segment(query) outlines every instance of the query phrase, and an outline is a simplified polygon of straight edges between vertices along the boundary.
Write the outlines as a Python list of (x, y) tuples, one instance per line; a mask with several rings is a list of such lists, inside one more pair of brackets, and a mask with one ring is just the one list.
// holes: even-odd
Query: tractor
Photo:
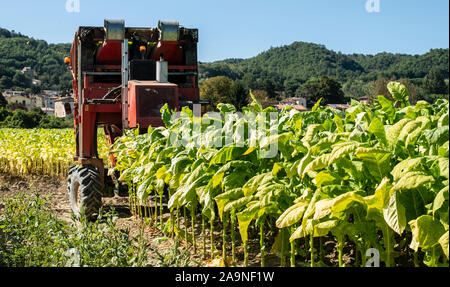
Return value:
[[(68, 175), (68, 186), (70, 205), (73, 212), (78, 218), (82, 215), (91, 218), (97, 215), (102, 204), (102, 197), (127, 196), (126, 186), (117, 181), (119, 175), (108, 171), (98, 153), (97, 146), (97, 129), (102, 127), (110, 148), (114, 145), (115, 139), (123, 134), (125, 129), (139, 129), (140, 134), (147, 132), (149, 126), (156, 127), (164, 125), (159, 111), (166, 103), (171, 110), (179, 110), (185, 106), (191, 107), (195, 104), (202, 104), (202, 111), (206, 110), (206, 102), (199, 101), (197, 54), (198, 30), (185, 28), (176, 21), (159, 21), (157, 28), (137, 28), (125, 27), (125, 20), (104, 20), (104, 27), (80, 27), (76, 33), (71, 49), (70, 56), (65, 61), (70, 68), (73, 79), (73, 92), (75, 100), (73, 110), (76, 147), (75, 164), (70, 167)], [(110, 162), (114, 165), (116, 160), (111, 153)]]

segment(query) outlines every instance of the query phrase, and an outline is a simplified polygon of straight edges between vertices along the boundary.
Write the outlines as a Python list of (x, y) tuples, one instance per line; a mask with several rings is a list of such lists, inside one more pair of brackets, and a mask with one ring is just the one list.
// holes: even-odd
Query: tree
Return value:
[(346, 101), (342, 89), (342, 85), (336, 80), (332, 78), (323, 75), (320, 79), (315, 78), (311, 79), (302, 85), (300, 89), (295, 93), (298, 95), (306, 98), (309, 106), (313, 105), (316, 102), (321, 98), (323, 98), (322, 104), (344, 104)]
[(0, 108), (5, 107), (6, 107), (7, 103), (8, 104), (5, 98), (2, 94), (2, 90), (0, 88)]
[(18, 87), (28, 88), (31, 87), (32, 79), (27, 76), (19, 71), (17, 71), (14, 76), (13, 79), (13, 83)]
[(430, 72), (425, 76), (424, 81), (424, 90), (430, 94), (446, 94), (448, 93), (448, 89), (443, 76), (442, 75), (441, 71), (436, 67), (435, 67), (430, 70)]
[(232, 96), (234, 84), (233, 80), (227, 77), (223, 76), (219, 76), (207, 79), (206, 79), (200, 87), (200, 98), (203, 100), (209, 101), (212, 108), (216, 108), (218, 103), (232, 103)]
[(232, 92), (231, 95), (230, 103), (234, 105), (239, 112), (243, 107), (244, 107), (248, 105), (248, 97), (249, 93), (247, 88), (245, 86), (242, 81), (236, 81), (233, 86)]

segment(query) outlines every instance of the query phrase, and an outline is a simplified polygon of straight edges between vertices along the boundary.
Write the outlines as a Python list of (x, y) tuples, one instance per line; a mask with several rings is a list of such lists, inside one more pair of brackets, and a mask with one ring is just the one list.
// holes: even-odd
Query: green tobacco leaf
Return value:
[(440, 146), (449, 140), (449, 126), (444, 126), (433, 129), (425, 131), (424, 133), (424, 137), (426, 138), (430, 145), (435, 145)]
[(238, 223), (239, 227), (239, 231), (243, 242), (247, 242), (248, 240), (248, 227), (253, 219), (255, 218), (258, 213), (259, 210), (257, 208), (253, 208), (251, 209), (247, 209), (237, 214)]
[(416, 251), (417, 251), (419, 247), (425, 250), (430, 249), (439, 243), (440, 238), (444, 235), (445, 229), (439, 221), (428, 215), (423, 215), (418, 218), (409, 222), (412, 231), (413, 239), (410, 247)]
[(277, 228), (281, 229), (282, 228), (288, 227), (296, 223), (302, 219), (302, 217), (308, 206), (308, 203), (302, 202), (300, 202), (290, 207), (277, 219), (276, 224)]
[(406, 147), (407, 145), (407, 138), (417, 130), (420, 132), (420, 127), (421, 129), (422, 123), (419, 121), (415, 120), (410, 122), (405, 125), (399, 135), (398, 140), (398, 141), (404, 143)]
[(253, 194), (261, 184), (262, 185), (273, 179), (272, 172), (267, 172), (269, 173), (265, 173), (257, 175), (253, 177), (244, 184), (242, 188), (243, 191), (245, 196), (249, 196)]
[(303, 144), (308, 148), (311, 148), (318, 140), (317, 133), (325, 129), (323, 127), (321, 124), (313, 124), (308, 126), (305, 136), (302, 139)]
[(392, 187), (392, 185), (389, 180), (389, 179), (385, 177), (378, 186), (375, 191), (374, 195), (368, 196), (364, 198), (368, 207), (368, 210), (373, 209), (377, 209), (380, 213), (384, 207), (385, 206), (386, 206), (390, 197), (390, 191)]
[(337, 182), (338, 181), (338, 177), (335, 177), (338, 175), (333, 175), (331, 172), (327, 171), (321, 171), (321, 172), (317, 174), (315, 178), (315, 182), (317, 187), (320, 187), (324, 185), (329, 185)]
[(449, 158), (439, 158), (438, 160), (439, 162), (440, 176), (444, 177), (448, 179), (449, 177)]
[(301, 177), (303, 174), (303, 172), (308, 164), (313, 160), (311, 153), (308, 150), (308, 152), (301, 160), (298, 166), (297, 171), (299, 176)]
[(421, 165), (424, 158), (422, 157), (418, 157), (420, 158), (409, 158), (402, 161), (396, 165), (393, 169), (391, 173), (395, 181), (399, 180), (401, 178), (407, 173), (414, 170), (418, 169)]
[(332, 150), (329, 164), (331, 164), (344, 157), (349, 154), (353, 153), (361, 144), (361, 143), (354, 141), (345, 141), (347, 142), (339, 143), (334, 145)]
[[(436, 196), (433, 203), (433, 215), (444, 205), (445, 201), (448, 201), (449, 199), (449, 187), (448, 185), (439, 191), (439, 192)], [(448, 206), (447, 207), (448, 209)]]
[(333, 200), (333, 204), (331, 209), (333, 216), (340, 217), (342, 216), (340, 214), (344, 213), (344, 212), (355, 204), (361, 204), (365, 207), (365, 201), (363, 197), (359, 195), (354, 192), (348, 192), (346, 193), (341, 195), (337, 197)]
[(382, 107), (382, 111), (386, 113), (388, 116), (390, 121), (394, 120), (396, 111), (393, 102), (385, 98), (383, 95), (379, 95), (378, 98), (378, 102), (381, 106)]
[(407, 118), (401, 120), (389, 128), (386, 134), (386, 135), (388, 142), (391, 146), (395, 146), (397, 144), (399, 136), (406, 124), (407, 124), (413, 120)]
[(217, 153), (211, 160), (210, 162), (210, 166), (214, 164), (224, 164), (232, 160), (235, 160), (239, 158), (246, 150), (246, 149), (242, 147), (238, 147), (233, 146), (229, 147), (224, 147), (220, 150)]
[(334, 201), (333, 199), (323, 199), (315, 203), (315, 210), (313, 218), (315, 220), (319, 220), (325, 217), (330, 214), (331, 214)]
[(364, 162), (367, 166), (369, 173), (377, 179), (381, 181), (384, 176), (388, 174), (391, 168), (391, 153), (387, 151), (381, 149), (375, 148), (361, 148), (361, 147), (356, 150), (356, 156)]
[(402, 84), (398, 82), (389, 82), (387, 86), (388, 89), (393, 98), (397, 101), (399, 101), (406, 105), (409, 103), (409, 94), (405, 86), (405, 85)]
[(329, 162), (331, 157), (331, 154), (325, 154), (323, 155), (318, 157), (309, 163), (305, 168), (302, 174), (302, 179), (305, 175), (305, 174), (311, 171), (315, 171), (323, 169), (329, 166)]
[(312, 110), (312, 111), (316, 111), (320, 105), (323, 99), (324, 98), (320, 98), (313, 107)]
[(447, 259), (449, 259), (449, 231), (448, 231), (444, 233), (439, 240), (439, 242), (442, 248), (445, 255), (446, 255)]
[(425, 174), (422, 172), (408, 172), (396, 182), (393, 188), (394, 192), (396, 190), (408, 190), (415, 189), (421, 186), (427, 187), (428, 183), (432, 183), (435, 181), (433, 177)]
[(389, 200), (387, 204), (383, 209), (383, 215), (385, 220), (389, 227), (391, 227), (397, 234), (401, 235), (405, 229), (406, 225), (406, 219), (405, 210), (404, 206), (400, 203), (398, 199), (397, 192), (393, 192), (391, 195)]
[(339, 220), (329, 220), (327, 221), (321, 222), (315, 225), (314, 228), (314, 237), (321, 237), (325, 236), (335, 228), (339, 226), (340, 222)]
[(383, 144), (387, 144), (386, 136), (386, 132), (385, 131), (384, 126), (380, 119), (376, 117), (375, 116), (372, 120), (370, 125), (369, 126), (368, 131), (376, 136)]

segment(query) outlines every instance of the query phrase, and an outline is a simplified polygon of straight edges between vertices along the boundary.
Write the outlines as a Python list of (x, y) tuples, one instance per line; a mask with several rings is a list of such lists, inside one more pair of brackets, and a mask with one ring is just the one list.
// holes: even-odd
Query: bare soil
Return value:
[[(73, 222), (69, 202), (67, 187), (65, 179), (46, 176), (15, 177), (0, 173), (0, 215), (4, 209), (3, 198), (21, 194), (37, 193), (44, 196), (49, 196), (49, 201), (53, 211), (59, 218), (68, 222)], [(149, 258), (154, 258), (150, 263), (157, 266), (159, 262), (155, 253), (151, 249), (163, 254), (172, 250), (175, 242), (157, 228), (148, 224), (144, 224), (144, 220), (131, 214), (129, 206), (129, 198), (116, 196), (112, 198), (103, 198), (103, 206), (105, 210), (114, 209), (120, 215), (115, 224), (118, 229), (128, 229), (132, 238), (137, 238), (142, 230), (149, 249)], [(210, 260), (210, 245), (209, 224), (207, 224), (206, 258), (203, 257), (203, 244), (201, 234), (201, 218), (197, 217), (195, 229), (197, 250), (194, 249), (191, 243), (180, 240), (179, 247), (180, 251), (188, 250), (190, 254), (190, 266), (224, 266), (220, 259)], [(248, 265), (256, 267), (261, 265), (261, 259), (258, 230), (250, 228), (249, 245)], [(337, 259), (337, 251), (334, 241), (324, 242), (325, 255), (323, 260), (328, 266), (336, 264)], [(280, 266), (281, 259), (278, 254), (269, 253), (274, 239), (270, 242), (266, 242), (266, 253), (265, 258), (266, 266)], [(236, 228), (236, 252), (237, 266), (244, 266), (244, 251), (240, 241), (240, 236)], [(215, 248), (219, 256), (222, 252), (222, 229), (219, 222), (215, 228), (214, 237)], [(308, 256), (300, 254), (296, 258), (297, 266), (306, 266), (310, 265)], [(346, 247), (344, 258), (346, 264), (351, 263), (354, 259), (353, 249)], [(231, 242), (230, 231), (227, 235), (227, 254), (231, 257)], [(168, 221), (169, 215), (167, 211), (167, 198), (164, 198), (164, 221)], [(188, 234), (192, 233), (190, 218), (187, 223)], [(300, 243), (298, 250), (308, 248), (305, 243)], [(180, 226), (184, 231), (184, 219), (180, 216)], [(285, 258), (287, 267), (289, 265), (289, 253)], [(269, 236), (265, 238), (274, 238)]]

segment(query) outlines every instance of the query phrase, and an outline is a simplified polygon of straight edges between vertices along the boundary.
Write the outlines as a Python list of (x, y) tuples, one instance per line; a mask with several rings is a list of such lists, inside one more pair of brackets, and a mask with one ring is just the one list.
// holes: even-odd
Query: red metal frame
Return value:
[[(183, 64), (183, 51), (182, 47), (187, 39), (171, 42), (159, 42), (159, 31), (155, 28), (125, 28), (125, 39), (131, 39), (138, 34), (137, 39), (147, 39), (147, 43), (152, 43), (153, 50), (150, 59), (159, 60), (162, 55), (169, 64), (169, 81), (171, 72), (181, 73), (190, 71), (186, 75), (188, 85), (164, 84), (147, 81), (138, 83), (131, 81), (128, 86), (128, 107), (123, 108), (121, 99), (115, 95), (108, 100), (102, 99), (114, 89), (122, 85), (121, 72), (122, 49), (119, 42), (105, 40), (105, 32), (103, 27), (80, 27), (75, 36), (71, 51), (71, 67), (73, 79), (73, 90), (76, 97), (74, 107), (74, 121), (77, 144), (75, 160), (80, 164), (93, 165), (103, 170), (103, 162), (99, 159), (96, 147), (98, 126), (103, 126), (108, 143), (112, 145), (117, 137), (121, 136), (125, 127), (123, 123), (124, 118), (128, 118), (128, 126), (133, 127), (138, 126), (144, 130), (150, 125), (155, 126), (163, 125), (160, 115), (148, 117), (140, 115), (138, 110), (142, 109), (140, 97), (144, 97), (146, 92), (142, 88), (149, 89), (158, 94), (167, 98), (171, 104), (171, 108), (179, 109), (179, 98), (183, 101), (199, 101), (199, 94), (197, 73), (198, 69), (197, 65)], [(82, 52), (87, 43), (88, 47), (97, 46), (95, 53), (80, 54), (79, 46)], [(194, 44), (197, 40), (197, 31), (193, 29), (186, 29), (182, 26), (184, 36), (192, 31)], [(111, 155), (111, 160), (114, 165), (116, 160)], [(128, 115), (123, 115), (124, 111)]]

